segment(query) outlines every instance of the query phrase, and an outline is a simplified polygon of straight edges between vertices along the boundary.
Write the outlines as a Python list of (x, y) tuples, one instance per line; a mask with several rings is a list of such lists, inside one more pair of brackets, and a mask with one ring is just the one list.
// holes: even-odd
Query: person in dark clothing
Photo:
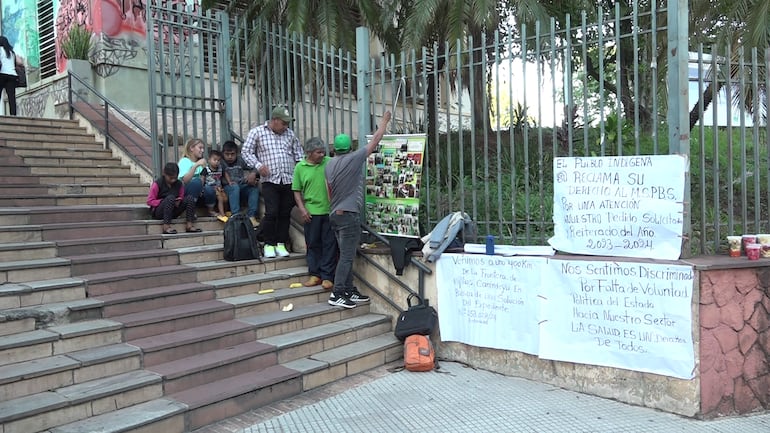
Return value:
[(8, 97), (9, 109), (10, 115), (16, 116), (17, 112), (16, 93), (16, 87), (18, 80), (18, 76), (16, 72), (16, 65), (23, 65), (23, 59), (16, 55), (6, 36), (0, 36), (0, 97), (4, 89)]
[(167, 163), (164, 168), (163, 175), (153, 182), (148, 193), (147, 204), (150, 208), (151, 214), (154, 219), (163, 219), (162, 234), (175, 234), (178, 232), (171, 227), (171, 220), (179, 216), (182, 212), (186, 212), (187, 226), (187, 231), (190, 232), (194, 230), (193, 225), (195, 218), (195, 210), (196, 200), (193, 196), (184, 196), (184, 184), (178, 179), (179, 171), (179, 166), (175, 163)]

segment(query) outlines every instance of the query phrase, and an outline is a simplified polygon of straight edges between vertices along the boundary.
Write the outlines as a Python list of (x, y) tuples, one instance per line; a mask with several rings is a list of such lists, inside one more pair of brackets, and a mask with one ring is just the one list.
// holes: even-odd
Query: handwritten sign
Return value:
[(690, 266), (640, 263), (622, 263), (550, 260), (548, 271), (542, 274), (542, 300), (539, 357), (549, 359), (622, 368), (688, 379), (692, 377), (694, 362), (692, 335), (691, 303), (694, 275)]
[(437, 263), (437, 276), (438, 302), (440, 310), (439, 323), (442, 340), (461, 342), (477, 346), (518, 351), (536, 355), (538, 346), (537, 293), (540, 286), (540, 270), (547, 259), (535, 257), (510, 257), (452, 254), (444, 253)]
[(632, 257), (651, 257), (673, 260), (680, 257), (683, 222), (683, 210), (686, 158), (679, 155), (649, 155), (643, 156), (591, 157), (567, 157), (554, 159), (554, 236), (547, 242), (557, 250), (578, 254)]

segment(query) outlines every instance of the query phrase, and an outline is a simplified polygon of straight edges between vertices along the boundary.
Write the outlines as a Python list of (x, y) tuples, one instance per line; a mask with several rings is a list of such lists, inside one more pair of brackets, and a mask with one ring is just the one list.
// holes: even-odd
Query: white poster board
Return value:
[(547, 271), (543, 273), (542, 289), (539, 357), (548, 359), (614, 367), (659, 374), (685, 379), (692, 379), (694, 367), (691, 308), (694, 274), (691, 266), (642, 263), (625, 263), (551, 260)]
[(577, 254), (667, 259), (674, 260), (680, 257), (683, 223), (684, 182), (688, 159), (679, 155), (643, 155), (639, 156), (594, 157), (566, 157), (554, 159), (554, 235), (548, 242), (556, 250)]
[(538, 257), (509, 257), (444, 253), (437, 262), (437, 299), (440, 310), (439, 323), (442, 341), (455, 341), (478, 346), (537, 354), (538, 348), (537, 293), (540, 286), (540, 270), (547, 259)]

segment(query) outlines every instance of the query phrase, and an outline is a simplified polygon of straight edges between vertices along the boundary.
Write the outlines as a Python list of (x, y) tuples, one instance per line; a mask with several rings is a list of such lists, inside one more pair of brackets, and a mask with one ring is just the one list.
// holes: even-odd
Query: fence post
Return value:
[(233, 140), (232, 75), (231, 71), (230, 48), (231, 40), (229, 15), (223, 11), (219, 11), (218, 14), (220, 25), (221, 33), (218, 39), (218, 57), (217, 61), (218, 65), (217, 78), (222, 106), (219, 111), (222, 139), (216, 146), (220, 148), (224, 140)]
[(358, 146), (366, 146), (366, 135), (371, 132), (371, 105), (369, 89), (370, 70), (369, 33), (367, 27), (358, 27), (356, 30), (356, 62), (357, 84), (358, 138)]
[(688, 63), (689, 59), (688, 38), (688, 0), (675, 0), (668, 2), (667, 18), (668, 24), (667, 40), (668, 82), (668, 109), (667, 118), (669, 129), (669, 153), (685, 155), (688, 159), (688, 167), (685, 174), (684, 196), (683, 237), (681, 257), (690, 257), (691, 211), (690, 174), (689, 166), (690, 148), (688, 76)]

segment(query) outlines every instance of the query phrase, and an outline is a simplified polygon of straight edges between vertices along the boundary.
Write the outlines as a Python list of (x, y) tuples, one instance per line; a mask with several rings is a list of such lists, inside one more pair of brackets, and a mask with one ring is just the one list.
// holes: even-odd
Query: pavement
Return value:
[(293, 398), (269, 405), (197, 430), (194, 433), (224, 433), (367, 432), (419, 432), (424, 433), (491, 432), (648, 433), (770, 433), (770, 413), (720, 418), (712, 420), (699, 420), (561, 389), (546, 384), (472, 368), (460, 363), (443, 361), (438, 371), (416, 373), (398, 369), (402, 362), (383, 366), (304, 393)]

